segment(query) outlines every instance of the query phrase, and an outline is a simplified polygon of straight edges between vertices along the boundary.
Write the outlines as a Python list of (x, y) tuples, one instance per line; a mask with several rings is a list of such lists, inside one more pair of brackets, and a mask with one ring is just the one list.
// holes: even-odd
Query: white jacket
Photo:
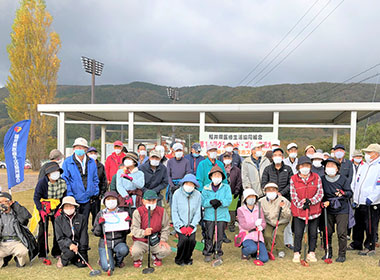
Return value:
[(293, 174), (297, 174), (298, 172), (297, 167), (296, 169), (298, 162), (298, 158), (295, 158), (294, 162), (292, 163), (289, 157), (288, 157), (283, 160), (284, 164), (290, 166), (292, 168)]
[(353, 181), (351, 186), (354, 193), (353, 198), (354, 202), (360, 205), (366, 205), (366, 199), (369, 198), (372, 202), (372, 204), (380, 204), (380, 157), (375, 160), (369, 164), (365, 163), (360, 169), (356, 177)]

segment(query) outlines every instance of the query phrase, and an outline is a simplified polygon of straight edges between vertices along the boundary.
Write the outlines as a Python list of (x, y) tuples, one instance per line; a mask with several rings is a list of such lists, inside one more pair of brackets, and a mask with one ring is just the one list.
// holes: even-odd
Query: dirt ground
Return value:
[[(25, 190), (34, 189), (37, 183), (38, 173), (38, 172), (33, 171), (29, 170), (25, 170), (24, 177), (24, 181), (20, 184), (12, 188), (12, 193), (20, 192)], [(3, 192), (8, 190), (7, 176), (6, 169), (0, 169), (0, 186)]]

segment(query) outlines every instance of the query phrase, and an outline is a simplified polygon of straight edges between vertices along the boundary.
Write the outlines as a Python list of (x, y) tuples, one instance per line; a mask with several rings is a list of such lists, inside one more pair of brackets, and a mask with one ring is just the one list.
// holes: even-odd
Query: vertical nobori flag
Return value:
[(15, 124), (9, 129), (4, 138), (4, 149), (5, 159), (7, 167), (8, 183), (8, 189), (10, 189), (14, 186), (21, 183), (24, 179), (24, 168), (27, 146), (27, 144), (31, 120), (23, 120)]

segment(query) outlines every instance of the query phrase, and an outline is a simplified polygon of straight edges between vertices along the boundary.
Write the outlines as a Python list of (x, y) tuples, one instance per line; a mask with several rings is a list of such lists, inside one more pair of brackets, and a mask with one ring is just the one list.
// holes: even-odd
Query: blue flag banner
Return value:
[(8, 189), (10, 189), (14, 186), (24, 181), (24, 168), (27, 146), (29, 132), (31, 120), (23, 120), (15, 124), (9, 129), (4, 138), (4, 151), (6, 164), (7, 168), (8, 182)]

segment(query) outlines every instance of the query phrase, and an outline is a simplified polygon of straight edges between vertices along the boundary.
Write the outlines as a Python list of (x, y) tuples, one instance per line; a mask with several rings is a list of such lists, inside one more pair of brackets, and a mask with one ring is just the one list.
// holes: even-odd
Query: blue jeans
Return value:
[[(123, 261), (124, 257), (128, 255), (129, 251), (129, 249), (125, 242), (124, 244), (123, 242), (118, 244), (112, 249), (108, 247), (108, 253), (110, 264), (111, 270), (114, 270), (115, 265), (115, 261), (116, 261), (117, 266), (118, 265)], [(107, 260), (106, 251), (104, 247), (100, 247), (98, 248), (100, 259), (100, 264), (103, 271), (107, 271), (108, 269), (108, 265)]]
[[(257, 251), (257, 243), (250, 239), (246, 239), (242, 244), (243, 245), (242, 250), (243, 255), (248, 256), (256, 253)], [(263, 242), (259, 242), (260, 246), (259, 259), (260, 260), (265, 263), (266, 262), (268, 261), (268, 254), (264, 243)]]

